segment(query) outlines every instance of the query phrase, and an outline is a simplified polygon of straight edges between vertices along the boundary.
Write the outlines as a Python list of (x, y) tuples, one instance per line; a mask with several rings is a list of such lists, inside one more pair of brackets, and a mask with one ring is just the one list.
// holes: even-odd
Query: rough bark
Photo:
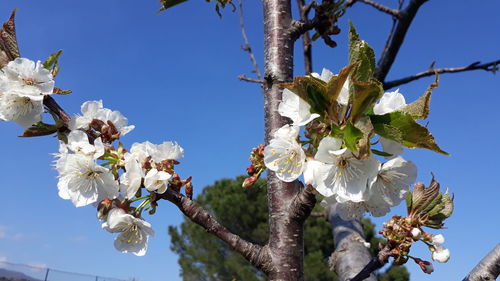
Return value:
[[(291, 4), (289, 0), (263, 0), (264, 19), (265, 65), (264, 101), (265, 117), (265, 142), (268, 144), (274, 132), (288, 122), (277, 111), (283, 90), (277, 83), (291, 81), (293, 77), (293, 41), (288, 34), (292, 22), (291, 13)], [(273, 266), (268, 275), (270, 280), (303, 280), (303, 222), (290, 218), (289, 207), (301, 189), (297, 181), (288, 183), (280, 181), (273, 172), (268, 172), (268, 202), (270, 218), (270, 235), (268, 244)]]
[(500, 244), (497, 245), (487, 256), (483, 258), (475, 268), (462, 280), (464, 281), (491, 281), (496, 280), (500, 273)]
[[(357, 220), (346, 221), (341, 219), (337, 213), (335, 204), (329, 208), (329, 220), (332, 226), (333, 235), (335, 247), (335, 251), (330, 258), (329, 264), (332, 269), (334, 269), (341, 281), (348, 280), (352, 278), (362, 271), (365, 267), (372, 259), (368, 249), (363, 243), (366, 242), (363, 237), (362, 224)], [(364, 280), (373, 281), (377, 281), (376, 275), (372, 273)]]

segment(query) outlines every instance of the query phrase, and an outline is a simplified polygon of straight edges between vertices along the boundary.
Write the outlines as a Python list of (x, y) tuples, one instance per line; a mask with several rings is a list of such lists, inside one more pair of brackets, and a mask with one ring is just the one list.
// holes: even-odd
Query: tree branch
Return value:
[(462, 281), (477, 281), (492, 280), (496, 280), (500, 273), (500, 244), (497, 244), (495, 248), (490, 252), (489, 252), (487, 256), (482, 259), (479, 263)]
[(415, 16), (419, 9), (427, 0), (411, 0), (405, 9), (399, 11), (400, 16), (399, 17), (396, 26), (389, 35), (388, 39), (381, 56), (377, 64), (377, 68), (374, 75), (379, 81), (384, 81), (391, 67), (404, 40), (406, 34)]
[[(312, 41), (309, 35), (309, 31), (305, 31), (302, 35), (303, 50), (304, 64), (304, 69), (306, 74), (308, 74), (312, 73), (313, 69), (312, 64)], [(305, 0), (297, 0), (297, 3), (301, 20), (305, 22), (306, 21), (308, 20), (308, 15), (311, 8), (314, 2), (310, 2), (306, 7)]]
[(243, 0), (239, 0), (240, 23), (241, 31), (243, 39), (245, 45), (241, 47), (243, 50), (247, 52), (250, 58), (253, 68), (252, 72), (254, 72), (259, 80), (263, 80), (256, 60), (251, 48), (245, 29), (243, 11)]
[(47, 95), (45, 95), (43, 101), (44, 106), (53, 114), (54, 114), (59, 118), (66, 124), (68, 124), (71, 119), (71, 118), (57, 103), (51, 96)]
[(229, 245), (234, 250), (239, 253), (253, 265), (267, 274), (270, 270), (268, 268), (271, 260), (267, 246), (262, 247), (262, 246), (254, 244), (243, 239), (239, 236), (231, 232), (223, 226), (204, 209), (193, 201), (172, 189), (168, 189), (164, 194), (157, 194), (158, 198), (167, 200), (175, 204), (182, 213), (194, 222), (204, 228), (208, 232), (214, 235)]
[(294, 41), (298, 39), (300, 36), (316, 27), (320, 24), (320, 20), (316, 15), (313, 19), (307, 20), (293, 20), (288, 33), (290, 37)]
[(447, 73), (455, 73), (476, 70), (483, 70), (495, 73), (498, 69), (498, 65), (500, 64), (500, 60), (490, 62), (481, 64), (480, 62), (476, 62), (464, 67), (448, 68), (438, 68), (436, 69), (431, 66), (427, 71), (421, 72), (414, 75), (399, 79), (383, 83), (384, 87), (386, 90), (400, 85), (405, 84), (418, 79), (429, 76), (433, 76), (437, 72), (438, 74)]
[(398, 19), (401, 17), (401, 14), (399, 10), (397, 9), (393, 9), (383, 5), (377, 2), (369, 0), (350, 0), (346, 2), (347, 7), (349, 7), (356, 3), (357, 2), (362, 2), (375, 8), (380, 11), (388, 14)]
[(387, 246), (386, 246), (381, 250), (380, 250), (377, 256), (377, 257), (372, 258), (372, 260), (355, 276), (352, 278), (348, 280), (350, 281), (360, 281), (364, 280), (369, 277), (375, 271), (379, 269), (385, 265), (388, 261), (391, 253), (391, 249)]
[[(297, 194), (297, 195), (290, 205), (289, 213), (292, 218), (297, 220), (301, 222), (305, 221), (311, 213), (316, 203), (316, 194), (315, 190), (312, 185), (307, 185), (301, 192)], [(301, 182), (297, 182), (299, 183), (303, 188), (303, 184)]]
[[(372, 258), (367, 247), (362, 243), (366, 242), (363, 237), (362, 224), (357, 220), (346, 221), (341, 219), (336, 210), (336, 205), (332, 205), (330, 208), (329, 219), (332, 229), (335, 247), (335, 251), (331, 256), (329, 260), (329, 265), (337, 274), (340, 280), (348, 280), (363, 270), (367, 264), (369, 264)], [(377, 281), (375, 274), (368, 274), (370, 276), (365, 280), (373, 281)]]
[(237, 78), (240, 80), (248, 82), (257, 83), (263, 84), (266, 81), (262, 80), (259, 80), (247, 77), (244, 75), (239, 75)]

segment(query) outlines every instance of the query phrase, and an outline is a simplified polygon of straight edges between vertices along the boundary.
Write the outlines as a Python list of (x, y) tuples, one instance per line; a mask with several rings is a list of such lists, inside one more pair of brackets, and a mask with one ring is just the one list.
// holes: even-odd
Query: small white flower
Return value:
[(419, 240), (421, 236), (422, 231), (418, 228), (413, 228), (411, 231), (412, 238), (415, 240)]
[(103, 105), (102, 100), (98, 101), (88, 101), (82, 104), (81, 109), (83, 115), (72, 118), (69, 124), (70, 130), (82, 129), (86, 130), (90, 128), (89, 126), (94, 119), (99, 120), (107, 124), (107, 121), (111, 121), (119, 132), (121, 136), (126, 134), (136, 127), (132, 125), (128, 125), (128, 119), (122, 115), (119, 111), (113, 111), (107, 108), (104, 108)]
[(432, 252), (432, 259), (441, 263), (444, 263), (448, 261), (450, 257), (450, 250), (440, 245), (438, 245), (434, 247), (435, 249), (436, 250)]
[(406, 104), (405, 99), (403, 95), (399, 92), (399, 88), (398, 90), (391, 92), (385, 92), (377, 104), (375, 104), (373, 110), (376, 115), (382, 115), (396, 111), (407, 105)]
[(113, 175), (108, 169), (97, 164), (92, 157), (84, 154), (75, 154), (66, 153), (57, 155), (59, 158), (56, 162), (55, 166), (59, 173), (59, 178), (58, 187), (60, 197), (64, 199), (70, 199), (76, 207), (85, 206), (104, 199), (108, 197), (112, 199), (116, 198), (118, 194), (118, 184)]
[(159, 145), (155, 145), (153, 149), (155, 150), (151, 152), (152, 159), (154, 162), (158, 162), (158, 163), (164, 160), (177, 160), (183, 158), (184, 154), (184, 151), (182, 147), (177, 144), (173, 142), (168, 141), (163, 143)]
[(409, 186), (413, 184), (417, 176), (417, 168), (411, 161), (406, 161), (401, 157), (396, 157), (381, 165), (377, 175), (370, 184), (372, 202), (375, 204), (386, 204), (390, 207), (398, 205), (406, 196)]
[(291, 182), (298, 178), (302, 173), (305, 167), (305, 154), (301, 146), (296, 139), (299, 132), (299, 127), (286, 125), (275, 132), (274, 137), (264, 149), (264, 162), (267, 168), (276, 172), (277, 177), (281, 180), (287, 182)]
[(183, 157), (184, 151), (182, 147), (173, 142), (165, 142), (159, 145), (151, 144), (153, 143), (147, 141), (142, 143), (134, 143), (131, 148), (124, 156), (125, 168), (126, 172), (122, 174), (120, 180), (123, 185), (127, 186), (125, 197), (129, 199), (134, 197), (141, 186), (142, 181), (144, 178), (144, 186), (150, 191), (157, 190), (157, 192), (161, 193), (165, 192), (167, 185), (167, 180), (172, 176), (164, 171), (159, 171), (155, 169), (150, 170), (147, 174), (145, 169), (143, 168), (147, 159), (153, 163), (159, 163), (164, 160), (177, 160)]
[(10, 61), (0, 72), (0, 80), (6, 81), (6, 92), (15, 92), (21, 95), (32, 96), (40, 96), (53, 94), (54, 84), (53, 78), (49, 70), (45, 69), (40, 61), (35, 62), (25, 58), (17, 58), (13, 61)]
[(0, 120), (7, 121), (13, 121), (17, 123), (25, 129), (38, 122), (42, 119), (41, 115), (43, 112), (43, 105), (42, 96), (28, 96), (16, 93), (17, 92), (0, 92)]
[(141, 219), (128, 214), (123, 209), (115, 208), (108, 213), (107, 221), (102, 224), (102, 228), (112, 233), (120, 233), (115, 239), (114, 245), (117, 250), (123, 253), (132, 253), (137, 256), (144, 256), (147, 250), (148, 244), (149, 236), (154, 234), (151, 224)]
[(356, 202), (366, 201), (366, 194), (367, 184), (377, 175), (379, 163), (374, 157), (370, 157), (364, 160), (359, 160), (355, 158), (351, 151), (346, 148), (341, 148), (342, 140), (331, 137), (326, 137), (321, 140), (316, 154), (315, 159), (324, 163), (330, 167), (323, 183), (324, 187), (317, 188), (318, 192), (322, 192), (323, 188), (331, 191), (322, 195), (329, 196), (336, 193), (336, 201), (343, 202), (349, 201)]
[(82, 153), (91, 156), (96, 159), (104, 155), (105, 149), (104, 145), (100, 137), (94, 140), (94, 144), (90, 144), (87, 134), (85, 132), (78, 130), (74, 130), (76, 131), (71, 131), (68, 135), (68, 144), (65, 146), (76, 153)]
[(435, 244), (441, 245), (442, 244), (445, 242), (445, 239), (443, 235), (441, 234), (437, 234), (439, 235), (433, 235), (432, 238), (432, 243)]
[(293, 122), (292, 126), (293, 125), (297, 126), (301, 126), (305, 125), (314, 119), (320, 116), (319, 114), (315, 113), (311, 114), (310, 110), (311, 106), (307, 102), (297, 95), (288, 89), (284, 89), (282, 96), (282, 100), (278, 106), (278, 110), (281, 116), (289, 117)]
[[(373, 108), (375, 114), (382, 115), (396, 111), (402, 108), (407, 105), (404, 97), (400, 92), (399, 94), (399, 89), (393, 92), (385, 92), (378, 103)], [(380, 139), (383, 149), (383, 151), (393, 155), (392, 158), (403, 153), (403, 146), (399, 143), (395, 141), (381, 137)]]
[(171, 177), (172, 176), (168, 173), (164, 171), (157, 171), (159, 170), (152, 168), (146, 175), (144, 181), (144, 185), (148, 191), (156, 191), (161, 194), (165, 192), (167, 189), (168, 185), (168, 181)]

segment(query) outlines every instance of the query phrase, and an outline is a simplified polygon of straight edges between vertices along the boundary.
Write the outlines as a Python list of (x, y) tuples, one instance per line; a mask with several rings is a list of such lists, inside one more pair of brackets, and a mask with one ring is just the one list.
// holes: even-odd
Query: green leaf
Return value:
[(370, 81), (366, 82), (362, 82), (356, 81), (352, 83), (352, 91), (351, 102), (352, 106), (350, 116), (350, 120), (355, 120), (374, 104), (383, 94), (384, 92), (382, 83), (381, 83), (375, 79), (371, 79)]
[(58, 65), (58, 61), (59, 57), (62, 53), (62, 50), (58, 50), (58, 51), (51, 54), (49, 56), (43, 63), (43, 67), (49, 70)]
[(311, 76), (302, 76), (298, 77), (295, 77), (293, 82), (290, 83), (280, 85), (288, 89), (296, 94), (304, 100), (311, 106), (311, 110), (313, 113), (317, 113), (324, 116), (329, 104), (326, 95), (326, 83), (320, 79), (315, 78)]
[(376, 133), (383, 137), (397, 141), (410, 148), (424, 148), (446, 155), (450, 155), (441, 149), (436, 143), (434, 138), (427, 128), (419, 124), (413, 119), (411, 115), (400, 112), (393, 112), (382, 115), (370, 115), (370, 118)]
[(160, 0), (162, 6), (158, 12), (160, 12), (177, 5), (187, 1), (188, 0)]
[(353, 24), (350, 22), (349, 41), (349, 64), (353, 64), (359, 62), (359, 64), (354, 74), (354, 80), (358, 81), (362, 81), (366, 82), (372, 77), (375, 67), (375, 57), (373, 49), (364, 41), (359, 38), (359, 34), (357, 33)]
[(344, 138), (344, 142), (347, 148), (353, 152), (357, 152), (358, 150), (358, 145), (357, 147), (358, 140), (360, 140), (364, 135), (362, 131), (357, 128), (349, 121), (348, 122), (343, 130)]
[(436, 71), (435, 77), (435, 81), (429, 86), (424, 94), (418, 99), (412, 103), (407, 105), (398, 111), (411, 115), (415, 119), (427, 119), (430, 110), (429, 106), (431, 95), (433, 90), (438, 87), (439, 77)]

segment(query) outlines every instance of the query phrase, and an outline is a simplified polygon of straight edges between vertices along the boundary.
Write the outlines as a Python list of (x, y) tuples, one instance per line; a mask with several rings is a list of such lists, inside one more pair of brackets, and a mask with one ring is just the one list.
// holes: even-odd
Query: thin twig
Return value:
[(393, 88), (400, 85), (405, 84), (424, 77), (431, 76), (435, 75), (435, 71), (439, 74), (446, 73), (455, 73), (468, 71), (479, 70), (483, 70), (495, 73), (497, 71), (500, 64), (500, 60), (490, 62), (481, 64), (480, 62), (476, 62), (464, 67), (448, 68), (433, 68), (432, 66), (426, 71), (418, 73), (414, 75), (399, 79), (383, 83), (384, 89), (388, 89)]
[(462, 281), (477, 281), (492, 280), (490, 281), (496, 280), (500, 273), (500, 244), (497, 244), (495, 248), (484, 257), (479, 263)]
[(388, 14), (394, 17), (395, 18), (400, 18), (401, 15), (400, 10), (396, 9), (393, 9), (383, 5), (377, 2), (369, 0), (351, 0), (347, 2), (347, 7), (349, 7), (356, 3), (357, 2), (362, 2), (375, 8), (378, 10)]
[[(304, 69), (306, 74), (310, 74), (313, 70), (312, 63), (312, 41), (307, 30), (302, 35), (303, 50), (304, 64)], [(308, 20), (308, 15), (313, 5), (313, 1), (306, 5), (304, 0), (297, 0), (297, 3), (301, 20), (305, 22)]]
[(369, 277), (375, 271), (379, 269), (385, 265), (388, 261), (390, 256), (391, 250), (388, 246), (386, 246), (381, 250), (379, 251), (378, 255), (371, 260), (357, 275), (350, 279), (348, 280), (351, 281), (360, 281), (364, 280)]
[(379, 81), (384, 81), (391, 67), (394, 62), (400, 48), (404, 40), (406, 34), (413, 20), (419, 9), (427, 0), (411, 0), (407, 7), (399, 11), (400, 16), (399, 17), (396, 26), (390, 33), (387, 40), (386, 44), (378, 62), (376, 71), (374, 75)]
[(240, 75), (238, 76), (237, 77), (237, 78), (243, 81), (249, 82), (262, 84), (266, 82), (263, 80), (255, 79), (247, 77), (244, 75)]
[(241, 47), (243, 50), (247, 52), (250, 58), (253, 68), (252, 72), (254, 72), (259, 80), (263, 80), (256, 60), (251, 48), (245, 29), (243, 11), (243, 0), (238, 0), (239, 4), (240, 22), (241, 31), (243, 39), (245, 45)]

